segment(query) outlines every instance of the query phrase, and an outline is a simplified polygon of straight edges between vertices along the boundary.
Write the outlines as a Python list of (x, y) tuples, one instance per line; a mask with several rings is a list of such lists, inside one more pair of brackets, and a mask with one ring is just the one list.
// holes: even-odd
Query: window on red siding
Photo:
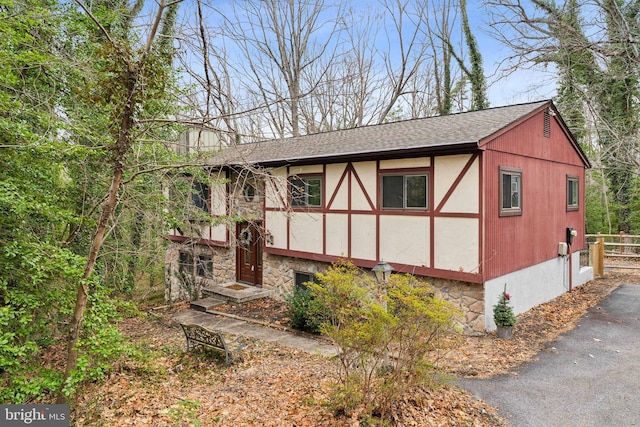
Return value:
[(575, 210), (579, 210), (579, 179), (577, 176), (573, 176), (567, 175), (567, 182), (566, 186), (567, 190), (567, 211)]
[(522, 215), (522, 170), (514, 168), (500, 167), (500, 216), (513, 216)]

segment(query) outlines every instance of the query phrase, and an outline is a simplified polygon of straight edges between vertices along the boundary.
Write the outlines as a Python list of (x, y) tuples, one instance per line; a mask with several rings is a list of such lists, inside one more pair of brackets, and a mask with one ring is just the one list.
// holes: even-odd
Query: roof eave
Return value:
[(422, 157), (436, 154), (440, 155), (461, 154), (472, 152), (478, 150), (478, 141), (470, 141), (468, 142), (459, 142), (434, 146), (426, 146), (407, 148), (395, 150), (385, 150), (366, 152), (343, 153), (319, 156), (312, 156), (296, 158), (276, 159), (261, 161), (249, 162), (253, 165), (259, 165), (267, 167), (274, 167), (288, 165), (306, 165), (322, 163), (336, 163), (360, 161), (367, 161), (385, 159), (395, 159), (418, 156)]

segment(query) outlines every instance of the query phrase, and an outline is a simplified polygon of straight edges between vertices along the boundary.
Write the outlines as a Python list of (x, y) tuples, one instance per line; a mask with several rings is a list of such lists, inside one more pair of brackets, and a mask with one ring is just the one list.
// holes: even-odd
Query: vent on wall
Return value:
[(551, 115), (548, 109), (544, 111), (544, 137), (549, 138), (550, 136), (550, 115)]

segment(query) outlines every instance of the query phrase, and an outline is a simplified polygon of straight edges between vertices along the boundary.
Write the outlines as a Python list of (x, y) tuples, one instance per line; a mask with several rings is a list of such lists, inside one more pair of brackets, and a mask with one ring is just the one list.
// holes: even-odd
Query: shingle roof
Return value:
[(234, 164), (257, 164), (292, 163), (306, 160), (334, 158), (420, 149), (453, 147), (461, 145), (477, 145), (481, 141), (545, 105), (551, 102), (549, 100), (530, 103), (499, 107), (470, 112), (402, 121), (282, 139), (232, 146), (225, 149), (213, 159), (213, 165)]

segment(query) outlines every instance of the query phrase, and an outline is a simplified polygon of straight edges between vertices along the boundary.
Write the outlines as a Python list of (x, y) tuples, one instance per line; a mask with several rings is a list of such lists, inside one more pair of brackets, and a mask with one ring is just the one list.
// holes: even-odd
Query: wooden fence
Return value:
[(589, 254), (590, 264), (594, 269), (594, 274), (602, 277), (605, 267), (612, 268), (623, 268), (640, 269), (640, 264), (632, 261), (640, 258), (640, 235), (629, 235), (622, 232), (618, 234), (587, 234), (586, 237), (589, 244)]

